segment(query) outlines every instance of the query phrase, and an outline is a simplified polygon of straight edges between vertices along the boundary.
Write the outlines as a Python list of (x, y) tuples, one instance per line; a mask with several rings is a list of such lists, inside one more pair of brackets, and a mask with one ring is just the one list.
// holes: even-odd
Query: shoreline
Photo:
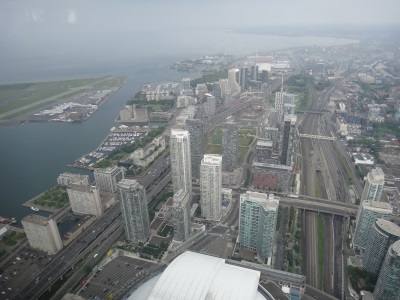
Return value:
[[(105, 78), (108, 80), (120, 77), (124, 79), (121, 82), (116, 88), (114, 86), (113, 90), (97, 103), (97, 108), (90, 113), (86, 117), (79, 120), (71, 120), (73, 121), (65, 120), (60, 120), (58, 121), (50, 119), (46, 120), (47, 119), (41, 119), (37, 120), (33, 119), (28, 119), (30, 118), (19, 120), (18, 118), (25, 115), (27, 116), (31, 115), (35, 112), (41, 110), (39, 109), (30, 111), (14, 118), (8, 119), (0, 120), (0, 126), (7, 126), (18, 125), (22, 126), (31, 123), (75, 123), (84, 122), (90, 119), (91, 116), (95, 114), (100, 107), (104, 104), (117, 92), (125, 85), (129, 77), (126, 76), (112, 75)], [(64, 101), (57, 101), (51, 105), (53, 107), (58, 104), (67, 103)], [(84, 89), (82, 89), (82, 94), (86, 93)], [(82, 79), (91, 79), (89, 78), (79, 78)], [(45, 106), (40, 109), (47, 108)], [(50, 80), (45, 82), (51, 82)], [(58, 99), (61, 100), (66, 100), (64, 99)], [(97, 82), (93, 84), (98, 84)]]

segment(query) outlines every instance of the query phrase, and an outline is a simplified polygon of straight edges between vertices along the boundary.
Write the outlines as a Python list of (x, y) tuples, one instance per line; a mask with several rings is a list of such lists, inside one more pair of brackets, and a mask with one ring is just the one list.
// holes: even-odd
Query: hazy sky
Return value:
[(0, 77), (6, 78), (9, 72), (27, 73), (31, 65), (36, 64), (30, 70), (60, 68), (60, 61), (70, 70), (83, 62), (89, 64), (112, 63), (117, 59), (122, 62), (130, 58), (145, 55), (216, 52), (220, 51), (232, 54), (233, 48), (248, 43), (254, 50), (265, 45), (255, 45), (243, 35), (243, 42), (224, 32), (252, 28), (262, 29), (282, 26), (295, 29), (305, 26), (318, 31), (323, 25), (349, 27), (353, 25), (376, 24), (399, 24), (400, 0), (236, 0), (102, 0), (0, 0)]
[(149, 0), (145, 1), (127, 0), (85, 0), (0, 0), (0, 29), (2, 33), (37, 30), (50, 31), (70, 29), (73, 25), (77, 29), (88, 32), (97, 32), (134, 31), (146, 29), (192, 27), (241, 27), (275, 25), (344, 24), (399, 23), (400, 0), (336, 0), (332, 1), (318, 0), (229, 0), (204, 0), (200, 1), (184, 0)]

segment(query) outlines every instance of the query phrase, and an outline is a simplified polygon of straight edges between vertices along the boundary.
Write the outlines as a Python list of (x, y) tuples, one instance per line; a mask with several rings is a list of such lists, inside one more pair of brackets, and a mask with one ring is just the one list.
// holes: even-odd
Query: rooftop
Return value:
[(376, 221), (376, 225), (380, 228), (387, 233), (392, 235), (395, 236), (400, 237), (400, 227), (394, 223), (383, 219), (379, 219)]
[(256, 167), (267, 168), (278, 169), (290, 171), (292, 170), (292, 167), (290, 166), (282, 165), (270, 164), (257, 162), (253, 162), (253, 166)]
[(273, 142), (271, 140), (259, 139), (257, 141), (257, 146), (273, 147), (271, 146), (273, 146)]
[(201, 163), (215, 165), (221, 164), (222, 162), (222, 156), (217, 154), (206, 154), (203, 159)]
[(86, 186), (75, 184), (71, 184), (67, 189), (77, 191), (84, 192), (88, 193), (93, 192), (97, 189), (96, 186)]
[(384, 175), (383, 171), (380, 167), (376, 167), (378, 168), (372, 169), (370, 173), (368, 173), (368, 179), (371, 183), (383, 185), (384, 183)]
[(124, 189), (137, 188), (137, 189), (141, 187), (141, 186), (138, 181), (131, 179), (124, 179), (117, 184), (117, 185)]
[(187, 137), (189, 134), (190, 133), (186, 130), (178, 128), (175, 128), (171, 129), (171, 138), (172, 136), (181, 137)]
[(117, 172), (122, 168), (120, 168), (116, 166), (112, 167), (110, 167), (103, 169), (95, 169), (94, 172), (95, 173), (112, 174), (115, 172)]
[(363, 206), (368, 207), (369, 210), (380, 211), (386, 212), (388, 211), (392, 212), (392, 206), (388, 203), (384, 202), (372, 201), (364, 201), (363, 204)]
[(187, 251), (176, 258), (158, 278), (153, 280), (149, 284), (145, 283), (142, 290), (141, 287), (131, 295), (129, 299), (142, 300), (142, 299), (155, 300), (167, 299), (182, 300), (188, 299), (195, 300), (216, 299), (223, 300), (246, 299), (251, 300), (266, 299), (257, 291), (260, 276), (260, 272), (226, 264), (224, 259), (214, 257)]
[(44, 216), (31, 214), (23, 218), (22, 221), (44, 226), (47, 225), (49, 218)]

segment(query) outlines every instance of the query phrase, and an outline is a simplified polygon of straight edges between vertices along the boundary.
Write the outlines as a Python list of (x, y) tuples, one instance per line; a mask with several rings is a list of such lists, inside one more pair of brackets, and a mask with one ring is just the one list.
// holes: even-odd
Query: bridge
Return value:
[(334, 141), (335, 139), (334, 137), (324, 136), (315, 135), (305, 134), (299, 134), (300, 137), (309, 138), (317, 139), (326, 140)]
[(298, 286), (304, 289), (306, 282), (306, 277), (303, 275), (296, 274), (283, 271), (269, 268), (262, 265), (249, 262), (245, 261), (238, 261), (229, 259), (225, 259), (227, 264), (239, 266), (245, 268), (256, 270), (261, 272), (265, 276), (274, 281), (278, 281), (289, 284), (293, 284)]
[(291, 206), (302, 209), (324, 213), (336, 215), (346, 217), (356, 217), (358, 210), (358, 206), (350, 204), (320, 199), (319, 200), (315, 200), (303, 198), (304, 199), (294, 198), (290, 198), (280, 197), (279, 204), (281, 206), (286, 206), (290, 207)]
[(295, 113), (315, 114), (320, 115), (324, 113), (320, 111), (309, 111), (299, 110), (295, 110)]

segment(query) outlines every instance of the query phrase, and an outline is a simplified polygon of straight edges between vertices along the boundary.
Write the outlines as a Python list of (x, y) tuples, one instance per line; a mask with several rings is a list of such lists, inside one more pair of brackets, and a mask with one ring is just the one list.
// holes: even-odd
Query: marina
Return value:
[(83, 156), (76, 160), (73, 164), (68, 166), (79, 168), (87, 169), (92, 170), (92, 166), (100, 161), (106, 157), (111, 153), (120, 149), (125, 145), (134, 143), (137, 140), (147, 135), (147, 133), (152, 129), (147, 126), (143, 127), (136, 126), (130, 127), (123, 125), (117, 127), (111, 127), (110, 132), (97, 149)]

